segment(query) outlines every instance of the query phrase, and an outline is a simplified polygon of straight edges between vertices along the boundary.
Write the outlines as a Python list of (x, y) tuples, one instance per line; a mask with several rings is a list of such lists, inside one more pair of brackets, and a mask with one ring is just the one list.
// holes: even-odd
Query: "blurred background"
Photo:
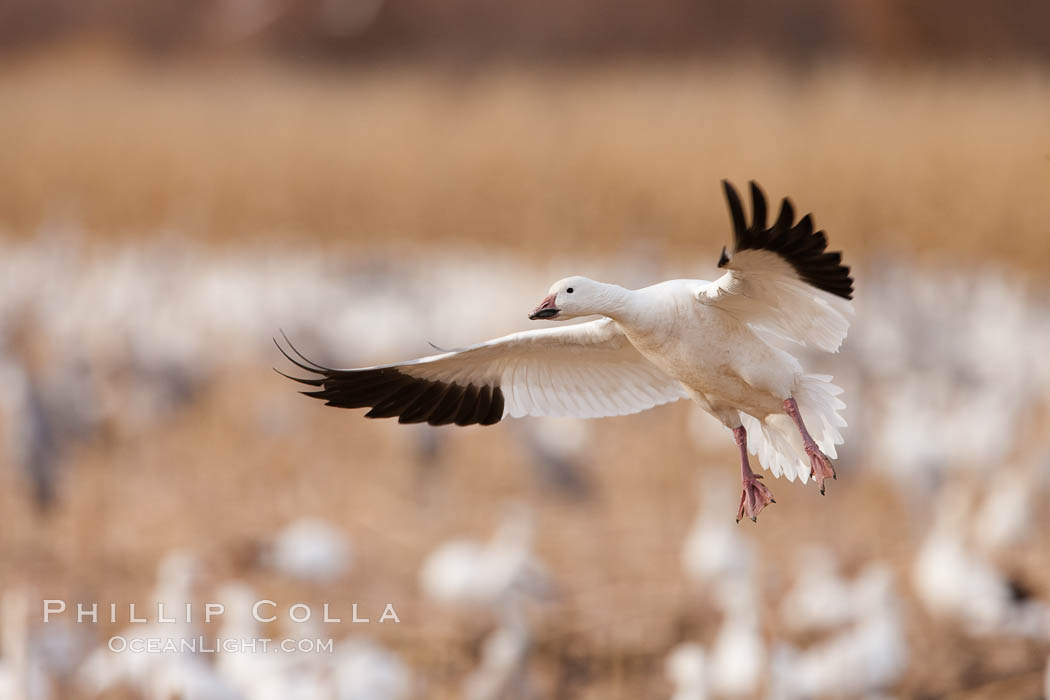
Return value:
[[(1050, 3), (930, 0), (495, 3), (476, 0), (0, 0), (0, 698), (572, 698), (1045, 697), (1050, 646), (1050, 363)], [(578, 273), (636, 287), (671, 277), (712, 278), (730, 231), (719, 179), (760, 181), (769, 196), (811, 211), (856, 273), (856, 319), (840, 355), (805, 357), (808, 370), (836, 375), (850, 425), (827, 496), (799, 483), (768, 482), (778, 500), (755, 523), (734, 524), (739, 473), (731, 434), (684, 403), (601, 422), (526, 420), (465, 429), (402, 426), (320, 406), (269, 369), (288, 367), (269, 340), (282, 328), (311, 359), (342, 367), (405, 359), (527, 327), (526, 315), (556, 278)], [(335, 638), (334, 654), (107, 654), (107, 638), (136, 635)], [(129, 625), (127, 603), (155, 612), (156, 602), (228, 601), (222, 624)], [(77, 625), (69, 614), (43, 625), (43, 599), (101, 604), (100, 623)], [(242, 601), (275, 600), (280, 619), (255, 630)], [(285, 612), (297, 601), (313, 606), (316, 624), (290, 625)], [(324, 602), (343, 623), (317, 623)], [(401, 622), (377, 621), (390, 602)]]

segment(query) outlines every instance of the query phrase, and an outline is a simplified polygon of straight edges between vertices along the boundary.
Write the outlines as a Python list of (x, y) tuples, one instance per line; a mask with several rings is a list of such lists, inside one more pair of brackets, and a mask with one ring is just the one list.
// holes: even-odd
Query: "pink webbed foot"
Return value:
[(757, 522), (757, 515), (768, 505), (775, 502), (771, 491), (759, 481), (763, 476), (753, 474), (743, 479), (743, 486), (741, 498), (736, 518), (737, 523), (745, 516), (750, 518), (753, 522)]
[(829, 477), (833, 479), (837, 478), (831, 461), (819, 448), (806, 427), (801, 415), (797, 402), (792, 396), (783, 401), (784, 411), (793, 421), (798, 429), (801, 436), (806, 454), (809, 456), (811, 464), (811, 477), (817, 482), (821, 495), (825, 494), (824, 480)]
[(806, 447), (806, 452), (810, 459), (811, 465), (811, 477), (817, 482), (821, 495), (825, 495), (825, 489), (824, 480), (827, 478), (837, 479), (836, 473), (830, 459), (814, 445)]

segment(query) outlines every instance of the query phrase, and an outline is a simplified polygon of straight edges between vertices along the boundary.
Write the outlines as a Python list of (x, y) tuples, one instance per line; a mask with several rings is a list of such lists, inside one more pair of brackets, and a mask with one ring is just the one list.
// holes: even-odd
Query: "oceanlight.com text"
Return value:
[(286, 638), (282, 639), (260, 638), (219, 638), (202, 636), (181, 638), (143, 637), (126, 637), (119, 634), (108, 639), (107, 646), (114, 653), (152, 654), (203, 653), (243, 654), (266, 653), (332, 653), (334, 649), (333, 639), (302, 639)]

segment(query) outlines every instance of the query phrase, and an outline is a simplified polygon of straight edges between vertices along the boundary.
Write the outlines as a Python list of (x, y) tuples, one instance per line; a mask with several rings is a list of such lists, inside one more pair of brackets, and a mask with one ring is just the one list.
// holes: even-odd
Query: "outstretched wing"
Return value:
[(463, 349), (396, 364), (357, 369), (331, 369), (309, 361), (285, 339), (298, 360), (277, 344), (286, 357), (300, 368), (317, 375), (311, 378), (288, 377), (318, 389), (302, 393), (326, 401), (326, 405), (348, 408), (372, 408), (365, 416), (372, 418), (398, 417), (401, 423), (492, 425), (506, 416), (604, 417), (638, 412), (687, 396), (682, 385), (644, 358), (630, 343), (618, 325), (608, 318), (581, 324), (516, 333)]
[(767, 229), (767, 208), (764, 194), (754, 181), (750, 183), (753, 213), (751, 224), (747, 224), (743, 207), (736, 191), (728, 181), (722, 181), (735, 230), (732, 256), (724, 249), (718, 266), (727, 269), (726, 274), (697, 291), (699, 300), (722, 308), (742, 322), (803, 344), (831, 352), (837, 351), (847, 334), (852, 307), (853, 281), (848, 267), (842, 264), (841, 252), (826, 252), (827, 240), (824, 231), (815, 231), (811, 215), (807, 214), (796, 223), (794, 209), (789, 199), (783, 199), (777, 220)]

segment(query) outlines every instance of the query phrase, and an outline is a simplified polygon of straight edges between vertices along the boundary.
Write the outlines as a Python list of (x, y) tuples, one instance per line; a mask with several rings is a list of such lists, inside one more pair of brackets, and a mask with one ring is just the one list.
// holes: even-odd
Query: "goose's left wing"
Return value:
[(492, 425), (506, 416), (604, 417), (638, 412), (687, 396), (681, 384), (644, 358), (611, 319), (602, 319), (580, 324), (520, 332), (466, 348), (406, 362), (358, 369), (331, 369), (312, 362), (290, 347), (299, 359), (292, 357), (278, 344), (285, 356), (300, 368), (316, 375), (308, 379), (289, 377), (317, 389), (302, 393), (326, 401), (326, 405), (348, 408), (372, 408), (365, 416), (372, 418), (398, 417), (401, 423)]
[(727, 270), (723, 276), (699, 289), (696, 295), (700, 301), (722, 308), (742, 322), (812, 347), (831, 352), (837, 351), (847, 334), (852, 307), (853, 281), (838, 252), (826, 252), (827, 238), (823, 231), (815, 231), (811, 215), (807, 214), (796, 223), (794, 209), (789, 199), (784, 199), (775, 223), (767, 228), (767, 209), (765, 196), (755, 182), (750, 183), (753, 213), (751, 225), (747, 224), (740, 199), (732, 184), (722, 181), (735, 230), (732, 256), (724, 248), (718, 266)]

